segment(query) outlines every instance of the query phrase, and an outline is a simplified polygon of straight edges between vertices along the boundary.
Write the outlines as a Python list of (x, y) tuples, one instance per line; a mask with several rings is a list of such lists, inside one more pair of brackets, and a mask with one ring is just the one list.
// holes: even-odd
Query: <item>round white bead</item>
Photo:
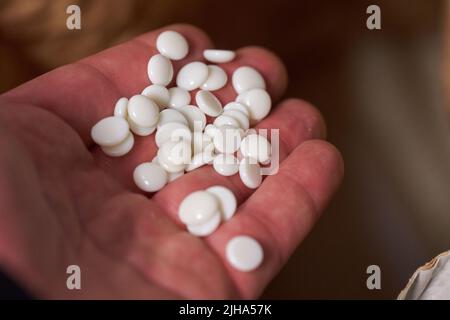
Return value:
[(168, 106), (170, 97), (169, 92), (167, 88), (163, 86), (154, 84), (147, 87), (143, 90), (141, 94), (147, 97), (153, 101), (158, 105), (160, 109), (162, 109)]
[(188, 225), (198, 225), (206, 222), (213, 217), (213, 215), (217, 213), (219, 209), (218, 202), (217, 198), (210, 193), (206, 191), (197, 191), (190, 194), (185, 198), (183, 200), (180, 205), (178, 214), (181, 221)]
[(186, 119), (183, 115), (183, 114), (178, 111), (175, 109), (166, 109), (162, 111), (161, 111), (159, 115), (159, 119), (158, 126), (157, 124), (158, 129), (162, 126), (168, 123), (174, 122), (182, 124), (188, 126), (188, 123)]
[(225, 187), (221, 186), (214, 186), (205, 190), (211, 193), (217, 197), (219, 204), (219, 208), (221, 212), (222, 220), (228, 220), (235, 214), (237, 206), (237, 201), (235, 196), (231, 190)]
[(216, 156), (215, 157), (213, 163), (213, 167), (218, 174), (225, 176), (231, 176), (239, 172), (239, 164), (238, 160), (234, 155), (230, 154), (220, 154)]
[(182, 67), (178, 73), (177, 78), (177, 86), (190, 91), (194, 90), (200, 87), (206, 80), (208, 76), (209, 72), (207, 65), (201, 62), (195, 61), (197, 62), (192, 62), (187, 64)]
[(225, 125), (218, 128), (218, 131), (213, 138), (214, 148), (220, 153), (224, 153), (231, 154), (238, 150), (243, 136), (243, 131), (232, 126)]
[(271, 109), (271, 99), (269, 94), (263, 89), (252, 89), (252, 90), (245, 92), (241, 94), (237, 97), (236, 101), (241, 103), (245, 105), (249, 111), (249, 115), (250, 119), (257, 122), (261, 120), (268, 115)]
[(174, 87), (169, 89), (170, 98), (169, 101), (169, 107), (174, 108), (176, 108), (184, 106), (189, 104), (191, 100), (191, 96), (189, 92), (186, 90), (182, 88), (178, 87)]
[(234, 72), (232, 76), (232, 83), (235, 90), (238, 94), (252, 89), (259, 88), (264, 89), (266, 88), (264, 79), (259, 72), (255, 69), (251, 67), (247, 66), (238, 67)]
[(155, 137), (156, 146), (161, 147), (166, 141), (173, 141), (186, 140), (190, 142), (192, 139), (192, 134), (188, 127), (184, 124), (176, 122), (171, 122), (165, 124), (158, 128)]
[(128, 137), (129, 131), (129, 125), (125, 119), (121, 117), (116, 117), (112, 116), (103, 119), (96, 123), (93, 127), (91, 131), (91, 136), (94, 141), (99, 145), (104, 146), (112, 146), (117, 145), (123, 141)]
[(173, 77), (173, 67), (171, 61), (167, 58), (160, 54), (158, 54), (151, 57), (148, 63), (147, 70), (150, 81), (154, 84), (163, 86), (167, 86), (171, 81)]
[(235, 268), (240, 271), (244, 271), (245, 272), (254, 270), (259, 267), (263, 260), (263, 250), (260, 244), (254, 239), (252, 237), (241, 235), (233, 238), (227, 243), (226, 248), (226, 256), (229, 263)]
[(249, 112), (246, 106), (241, 103), (237, 102), (231, 102), (227, 104), (223, 107), (224, 111), (235, 110), (239, 111), (243, 113), (248, 117), (249, 117)]
[(248, 134), (242, 141), (240, 147), (240, 151), (243, 156), (253, 158), (257, 160), (258, 162), (263, 163), (267, 162), (270, 158), (271, 154), (271, 145), (269, 141), (264, 137), (260, 135), (256, 134)]
[(207, 115), (212, 117), (216, 117), (222, 113), (222, 105), (221, 103), (215, 95), (208, 91), (204, 90), (199, 90), (196, 94), (196, 101), (199, 108)]
[(208, 150), (200, 152), (194, 155), (189, 163), (186, 168), (186, 172), (189, 172), (201, 167), (205, 165), (210, 161), (212, 157), (212, 153)]
[(123, 141), (117, 145), (111, 146), (101, 146), (102, 151), (107, 155), (111, 157), (119, 157), (124, 155), (128, 153), (132, 148), (134, 144), (134, 138), (133, 134), (129, 131), (128, 137)]
[(205, 59), (211, 62), (216, 63), (224, 63), (232, 61), (235, 57), (236, 55), (234, 51), (227, 50), (207, 49), (209, 50), (204, 50), (203, 55)]
[(200, 88), (204, 90), (213, 91), (218, 90), (222, 88), (226, 85), (228, 77), (227, 76), (226, 72), (221, 68), (217, 66), (213, 65), (208, 65), (209, 74), (206, 80), (201, 86)]
[(186, 164), (190, 162), (191, 156), (191, 149), (190, 142), (184, 141), (177, 142), (171, 141), (167, 141), (159, 148), (157, 154), (159, 163), (166, 171), (171, 172), (178, 172), (184, 170), (186, 166)]
[(201, 131), (205, 128), (206, 124), (206, 117), (202, 110), (195, 106), (191, 105), (187, 105), (177, 108), (177, 110), (181, 112), (184, 116), (188, 122), (190, 130), (195, 131)]
[(156, 46), (159, 52), (166, 57), (172, 60), (180, 60), (186, 57), (189, 49), (188, 44), (184, 36), (177, 32), (173, 31), (163, 31), (158, 37), (156, 41)]
[(168, 181), (168, 177), (166, 172), (160, 165), (153, 163), (142, 163), (135, 168), (133, 175), (134, 180), (137, 186), (142, 190), (148, 192), (155, 192), (161, 189), (165, 186)]
[(192, 134), (193, 139), (192, 140), (192, 145), (193, 153), (194, 155), (198, 153), (203, 151), (208, 145), (212, 144), (212, 138), (207, 135), (207, 134), (197, 131)]
[(204, 160), (206, 163), (207, 164), (212, 164), (214, 159), (216, 155), (215, 152), (215, 148), (213, 143), (211, 142), (209, 142), (209, 143), (205, 145), (203, 151), (202, 151), (204, 154)]
[(238, 120), (228, 115), (222, 114), (215, 119), (213, 123), (216, 127), (227, 126), (231, 126), (239, 129), (240, 125), (238, 121)]
[(204, 129), (204, 133), (212, 139), (213, 139), (215, 135), (219, 132), (217, 127), (213, 124), (208, 124)]
[(128, 120), (137, 126), (142, 127), (152, 127), (156, 125), (158, 121), (159, 115), (159, 107), (151, 100), (145, 96), (141, 95), (136, 95), (131, 97), (128, 104)]
[(243, 158), (239, 165), (239, 173), (241, 180), (247, 188), (253, 189), (257, 188), (261, 185), (262, 181), (261, 168), (256, 159), (250, 158)]
[(221, 220), (221, 216), (219, 212), (216, 212), (210, 219), (205, 222), (201, 224), (195, 225), (187, 225), (187, 230), (192, 234), (199, 237), (204, 237), (210, 235), (217, 229), (220, 224)]
[[(191, 142), (186, 140), (184, 140), (177, 142), (177, 143), (172, 149), (171, 155), (169, 160), (175, 165), (182, 164), (185, 166), (191, 161), (192, 155)], [(177, 170), (180, 171), (182, 170)]]
[(114, 116), (121, 117), (126, 119), (127, 117), (127, 111), (128, 99), (125, 97), (121, 97), (123, 98), (118, 99), (115, 105), (114, 112)]
[[(183, 170), (176, 172), (167, 172), (168, 177), (168, 181), (171, 182), (179, 178), (185, 174), (185, 171)], [(160, 165), (159, 160), (157, 154), (152, 160), (151, 162), (156, 164)]]
[(236, 110), (226, 110), (228, 111), (224, 111), (223, 115), (225, 116), (229, 116), (235, 119), (239, 123), (239, 127), (244, 130), (250, 129), (249, 128), (250, 124), (249, 119), (243, 112)]
[(147, 136), (153, 133), (156, 129), (156, 125), (151, 127), (145, 127), (139, 126), (134, 123), (131, 120), (130, 122), (129, 120), (130, 130), (137, 135), (142, 136)]

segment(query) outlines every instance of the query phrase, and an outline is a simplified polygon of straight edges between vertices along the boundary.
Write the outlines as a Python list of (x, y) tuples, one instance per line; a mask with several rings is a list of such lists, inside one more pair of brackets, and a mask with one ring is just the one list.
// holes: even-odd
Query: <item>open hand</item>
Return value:
[[(257, 128), (280, 128), (280, 170), (277, 175), (268, 176), (257, 190), (250, 190), (243, 185), (238, 176), (226, 177), (218, 175), (210, 165), (186, 174), (153, 195), (143, 195), (134, 185), (132, 174), (136, 166), (153, 158), (157, 150), (153, 137), (137, 137), (133, 150), (122, 158), (108, 158), (90, 139), (90, 129), (101, 118), (112, 115), (115, 101), (122, 96), (129, 97), (142, 91), (149, 83), (146, 70), (148, 59), (156, 53), (155, 39), (162, 30), (156, 30), (123, 44), (77, 62), (52, 71), (0, 96), (0, 267), (34, 295), (44, 298), (256, 298), (285, 263), (296, 247), (307, 234), (339, 184), (343, 173), (343, 164), (339, 152), (325, 140), (325, 125), (318, 111), (306, 102), (295, 99), (280, 101)], [(180, 201), (191, 191), (222, 184), (234, 192), (240, 205), (235, 216), (209, 237), (199, 239), (189, 234), (178, 219), (177, 212)], [(253, 66), (263, 74), (274, 103), (280, 100), (287, 83), (286, 71), (279, 59), (265, 49), (254, 47), (238, 49), (235, 61), (222, 65), (229, 75), (240, 65)], [(224, 253), (227, 240), (238, 234), (249, 234), (262, 244), (265, 255), (263, 263), (257, 270), (246, 273), (235, 270), (227, 263)], [(173, 63), (176, 71), (189, 61), (202, 60), (203, 49), (214, 47), (208, 37), (194, 26), (174, 25), (164, 28), (181, 32), (188, 40), (191, 49), (187, 58)], [(66, 286), (66, 267), (73, 264), (81, 267), (81, 290), (68, 290)], [(236, 95), (229, 80), (228, 86), (214, 93), (223, 101), (232, 101)]]

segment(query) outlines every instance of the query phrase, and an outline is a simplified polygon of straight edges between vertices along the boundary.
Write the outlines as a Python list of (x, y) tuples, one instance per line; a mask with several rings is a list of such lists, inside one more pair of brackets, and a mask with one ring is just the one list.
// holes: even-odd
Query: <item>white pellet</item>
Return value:
[(126, 119), (127, 117), (127, 112), (128, 98), (124, 97), (123, 97), (119, 99), (118, 99), (115, 105), (114, 112), (114, 116), (121, 117)]
[(134, 123), (131, 121), (129, 121), (130, 129), (131, 131), (137, 135), (142, 136), (147, 136), (151, 134), (155, 131), (157, 127), (156, 125), (151, 127), (145, 127), (139, 126)]
[(256, 159), (250, 158), (243, 158), (239, 165), (239, 173), (241, 180), (245, 186), (251, 189), (256, 189), (261, 185), (262, 181), (261, 168)]
[(227, 126), (231, 126), (236, 128), (240, 128), (240, 124), (239, 121), (231, 116), (223, 114), (222, 114), (215, 119), (213, 123), (216, 127)]
[(171, 81), (173, 77), (173, 67), (171, 61), (167, 58), (160, 54), (158, 54), (151, 57), (148, 63), (147, 70), (150, 81), (154, 84), (163, 86), (167, 86)]
[(233, 155), (231, 154), (219, 154), (215, 156), (213, 163), (213, 167), (218, 174), (225, 176), (231, 176), (239, 172), (239, 162), (237, 158)]
[(112, 116), (103, 119), (96, 123), (91, 130), (91, 136), (95, 143), (101, 146), (111, 146), (118, 145), (128, 137), (129, 131), (129, 125), (125, 119), (121, 117), (116, 117)]
[(247, 116), (242, 112), (238, 110), (226, 110), (228, 111), (224, 111), (223, 115), (225, 116), (229, 116), (235, 119), (239, 123), (239, 127), (244, 130), (250, 129), (249, 128), (250, 124), (248, 116)]
[(219, 208), (218, 200), (215, 196), (210, 193), (206, 191), (197, 191), (190, 194), (182, 200), (180, 204), (178, 214), (180, 219), (184, 224), (191, 225), (199, 225), (206, 222), (214, 216), (218, 212)]
[(213, 142), (216, 150), (220, 153), (224, 153), (231, 154), (238, 150), (243, 136), (243, 130), (232, 126), (225, 125), (218, 128), (218, 131), (213, 138)]
[(169, 92), (167, 88), (163, 86), (154, 84), (147, 87), (143, 90), (141, 94), (147, 97), (156, 103), (159, 107), (161, 109), (168, 107), (170, 97)]
[(212, 144), (212, 138), (206, 134), (198, 131), (192, 134), (192, 144), (193, 154), (196, 154), (201, 152), (206, 149), (208, 145)]
[(243, 93), (239, 95), (236, 99), (236, 101), (241, 103), (245, 105), (249, 111), (249, 115), (250, 119), (254, 122), (260, 121), (268, 115), (271, 109), (271, 99), (269, 94), (263, 89), (253, 89)]
[(243, 113), (248, 117), (249, 117), (249, 112), (246, 106), (241, 103), (237, 102), (231, 102), (227, 104), (223, 107), (224, 111), (235, 110), (239, 111)]
[(152, 127), (156, 125), (158, 121), (159, 117), (159, 108), (156, 103), (151, 100), (145, 96), (141, 95), (136, 95), (131, 97), (128, 104), (128, 121), (140, 127)]
[(178, 87), (174, 87), (169, 89), (169, 93), (170, 97), (169, 102), (169, 107), (174, 108), (176, 108), (184, 106), (189, 104), (191, 100), (191, 96), (189, 92), (186, 90), (182, 88)]
[(271, 152), (271, 145), (269, 141), (264, 137), (258, 134), (248, 134), (242, 141), (240, 147), (240, 151), (243, 156), (252, 158), (256, 159), (259, 163), (264, 163), (270, 160)]
[(168, 176), (166, 172), (160, 165), (153, 163), (142, 163), (135, 168), (133, 175), (134, 180), (137, 186), (142, 190), (148, 192), (154, 192), (158, 191), (164, 187), (168, 181)]
[(189, 47), (187, 42), (184, 36), (179, 33), (175, 31), (163, 31), (158, 37), (156, 41), (156, 46), (159, 52), (166, 57), (172, 60), (180, 60), (186, 57), (189, 51)]
[(235, 214), (237, 206), (237, 201), (235, 196), (231, 190), (223, 186), (213, 186), (205, 190), (211, 193), (216, 196), (219, 202), (219, 208), (221, 213), (222, 219), (225, 221), (230, 219)]
[(208, 76), (209, 72), (208, 66), (201, 62), (195, 61), (197, 62), (192, 62), (187, 64), (182, 67), (178, 73), (176, 82), (178, 87), (191, 91), (196, 89), (200, 87), (206, 80)]
[(160, 148), (165, 142), (169, 141), (174, 141), (185, 140), (190, 142), (192, 139), (192, 134), (189, 128), (184, 124), (176, 122), (169, 122), (159, 127), (156, 133), (155, 138), (156, 145)]
[(202, 151), (204, 155), (204, 160), (206, 163), (207, 164), (212, 164), (214, 159), (216, 155), (215, 151), (215, 147), (212, 141), (204, 145), (203, 151)]
[(246, 91), (257, 88), (264, 89), (266, 88), (264, 79), (260, 73), (255, 69), (251, 67), (247, 66), (238, 67), (234, 72), (232, 76), (232, 84), (236, 92), (239, 94)]
[(194, 132), (195, 129), (202, 130), (205, 128), (206, 124), (206, 117), (203, 111), (197, 107), (192, 105), (187, 105), (177, 108), (178, 112), (179, 111), (183, 114), (188, 122), (190, 130)]
[(190, 162), (186, 167), (185, 171), (188, 172), (190, 172), (203, 166), (207, 164), (203, 160), (203, 153), (201, 152), (196, 154), (192, 157), (192, 158)]
[(256, 240), (249, 236), (241, 235), (233, 238), (227, 243), (225, 251), (228, 262), (235, 268), (240, 271), (246, 272), (254, 270), (259, 267), (263, 260), (264, 255), (263, 250), (261, 246)]
[(218, 132), (218, 128), (213, 124), (208, 124), (204, 129), (204, 133), (210, 137), (212, 140), (214, 137)]
[(178, 142), (170, 141), (165, 142), (158, 150), (157, 157), (158, 155), (158, 161), (165, 170), (169, 172), (178, 172), (184, 170), (186, 166), (186, 164), (190, 162), (191, 158), (191, 146), (189, 142), (183, 140)]
[(208, 76), (206, 80), (201, 86), (200, 88), (204, 90), (213, 91), (218, 90), (222, 88), (226, 85), (228, 78), (226, 72), (221, 68), (217, 66), (213, 65), (208, 65), (208, 69), (209, 71)]
[(219, 116), (222, 112), (222, 105), (218, 98), (215, 95), (208, 91), (204, 90), (199, 90), (196, 94), (196, 102), (199, 108), (207, 115), (212, 117), (216, 117)]
[[(168, 178), (168, 182), (171, 182), (181, 177), (185, 174), (185, 171), (183, 170), (175, 172), (169, 172), (167, 171)], [(151, 162), (156, 164), (160, 165), (159, 160), (157, 154), (152, 160)]]
[(221, 214), (217, 211), (210, 219), (205, 222), (201, 224), (189, 225), (187, 225), (187, 229), (191, 234), (199, 237), (203, 237), (211, 235), (219, 226), (221, 221)]
[(236, 55), (234, 51), (227, 50), (207, 49), (209, 50), (204, 50), (203, 55), (205, 59), (211, 62), (216, 63), (224, 63), (232, 61), (235, 57)]
[(119, 157), (124, 155), (131, 151), (132, 148), (134, 144), (134, 137), (133, 135), (130, 131), (126, 139), (117, 145), (111, 146), (101, 146), (102, 151), (107, 155), (111, 157)]
[(191, 160), (192, 156), (191, 142), (186, 140), (182, 140), (177, 143), (176, 147), (172, 149), (171, 160), (174, 164), (183, 164), (187, 165)]
[(159, 120), (157, 125), (158, 129), (162, 126), (168, 123), (174, 122), (182, 124), (188, 126), (188, 123), (186, 119), (181, 112), (180, 112), (175, 109), (166, 109), (162, 111), (161, 111), (159, 115)]
[(189, 172), (199, 168), (211, 162), (214, 158), (214, 156), (212, 152), (214, 148), (207, 148), (201, 152), (194, 155), (189, 163), (186, 168), (186, 172)]

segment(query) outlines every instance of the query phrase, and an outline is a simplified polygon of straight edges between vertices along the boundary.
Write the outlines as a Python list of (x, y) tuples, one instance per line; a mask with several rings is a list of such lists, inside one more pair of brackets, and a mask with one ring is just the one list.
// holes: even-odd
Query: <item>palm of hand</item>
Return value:
[[(2, 267), (33, 293), (43, 297), (152, 298), (199, 298), (256, 297), (273, 277), (307, 233), (339, 183), (343, 169), (339, 153), (329, 144), (319, 139), (324, 137), (325, 128), (319, 113), (305, 102), (291, 99), (280, 103), (258, 127), (265, 128), (280, 128), (280, 170), (277, 175), (268, 177), (257, 191), (246, 189), (237, 177), (220, 177), (210, 166), (198, 169), (171, 183), (150, 198), (139, 193), (132, 181), (132, 172), (138, 164), (152, 159), (156, 152), (154, 141), (150, 137), (137, 138), (133, 151), (120, 159), (107, 158), (89, 139), (90, 128), (100, 119), (111, 114), (116, 98), (138, 94), (147, 84), (145, 69), (148, 58), (156, 52), (154, 48), (155, 38), (160, 31), (154, 31), (130, 42), (51, 72), (1, 96), (0, 123), (2, 153), (0, 157), (0, 259)], [(232, 188), (240, 205), (235, 217), (205, 239), (196, 238), (185, 231), (176, 216), (179, 203), (189, 192), (219, 184)], [(273, 54), (258, 48), (245, 48), (238, 51), (238, 59), (223, 66), (229, 73), (239, 65), (251, 65), (260, 70), (266, 78), (270, 94), (275, 100), (282, 94), (286, 81), (284, 68)], [(250, 234), (261, 242), (266, 253), (262, 267), (250, 273), (243, 273), (230, 268), (224, 256), (225, 243), (236, 234)], [(211, 46), (208, 38), (197, 28), (177, 25), (169, 27), (184, 34), (190, 42), (190, 55), (182, 63), (200, 59), (202, 50)], [(69, 291), (66, 286), (66, 267), (73, 264), (79, 265), (82, 273), (82, 290)], [(235, 98), (230, 84), (216, 94), (224, 101)], [(175, 63), (176, 71), (181, 63)]]

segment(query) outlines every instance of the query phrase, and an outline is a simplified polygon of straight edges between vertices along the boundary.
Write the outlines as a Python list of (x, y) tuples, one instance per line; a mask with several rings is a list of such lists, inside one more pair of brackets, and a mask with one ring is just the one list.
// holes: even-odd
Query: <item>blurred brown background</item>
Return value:
[[(444, 110), (446, 105), (445, 84), (450, 84), (450, 73), (444, 71), (449, 56), (445, 44), (447, 2), (414, 0), (390, 1), (305, 1), (232, 1), (120, 0), (0, 0), (0, 93), (53, 68), (73, 61), (149, 30), (174, 22), (188, 22), (203, 28), (214, 38), (217, 47), (234, 49), (249, 44), (266, 46), (280, 55), (288, 67), (290, 82), (288, 94), (309, 100), (321, 110), (329, 125), (329, 138), (343, 153), (346, 164), (346, 176), (343, 186), (316, 228), (265, 292), (264, 298), (395, 298), (414, 270), (440, 252), (450, 248), (450, 146), (447, 117)], [(82, 31), (66, 30), (66, 9), (69, 4), (78, 4), (82, 11)], [(366, 9), (371, 3), (381, 6), (382, 30), (369, 31), (366, 27)], [(366, 286), (366, 267), (372, 264), (381, 266), (381, 290), (368, 290)]]

